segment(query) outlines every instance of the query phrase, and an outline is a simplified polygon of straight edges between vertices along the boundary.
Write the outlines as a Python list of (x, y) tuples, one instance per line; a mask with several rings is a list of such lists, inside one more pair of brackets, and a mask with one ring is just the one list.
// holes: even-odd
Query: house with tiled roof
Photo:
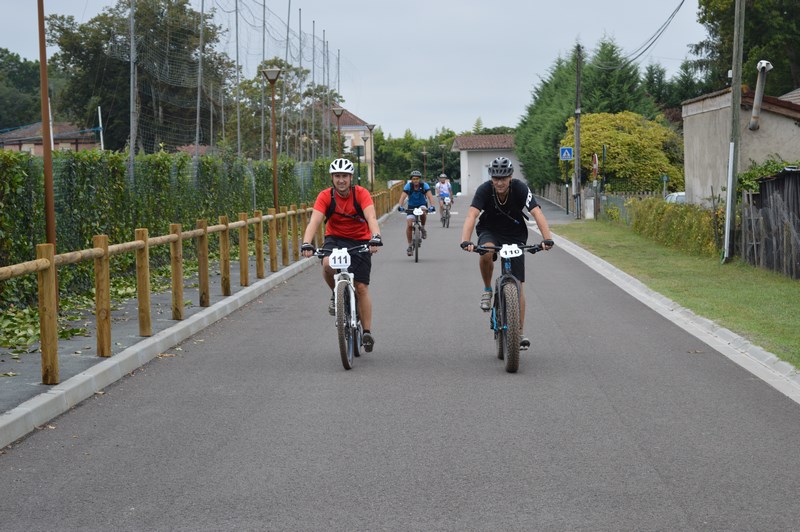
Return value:
[[(81, 130), (72, 123), (64, 122), (55, 122), (52, 127), (53, 145), (54, 150), (81, 151), (100, 148), (94, 131)], [(28, 125), (0, 133), (0, 149), (28, 152), (39, 156), (43, 156), (42, 139), (42, 123), (37, 123)]]
[[(343, 149), (343, 153), (356, 155), (360, 154), (357, 158), (358, 163), (356, 172), (361, 171), (361, 179), (357, 174), (358, 184), (365, 186), (372, 182), (372, 176), (370, 175), (372, 158), (371, 149), (371, 138), (372, 134), (369, 130), (367, 122), (346, 109), (344, 109), (338, 120), (338, 126), (341, 131)], [(337, 118), (331, 110), (330, 115), (330, 123), (335, 129), (337, 126)], [(366, 136), (367, 140), (363, 140)]]
[[(727, 185), (727, 172), (730, 154), (731, 105), (732, 101), (731, 88), (728, 88), (682, 102), (684, 141), (684, 164), (686, 199), (688, 203), (711, 204), (711, 196), (724, 196)], [(800, 161), (800, 91), (796, 90), (779, 97), (764, 96), (760, 106), (755, 112), (758, 116), (756, 128), (749, 127), (753, 119), (755, 93), (743, 89), (739, 117), (738, 168), (740, 172), (747, 170), (752, 162), (761, 163), (771, 158), (777, 158), (787, 161)]]
[(514, 136), (509, 134), (501, 135), (462, 135), (455, 138), (451, 151), (460, 152), (460, 176), (461, 192), (465, 194), (474, 193), (478, 186), (485, 181), (489, 180), (488, 167), (493, 159), (502, 156), (511, 160), (515, 169), (514, 177), (524, 179), (519, 162), (514, 151)]

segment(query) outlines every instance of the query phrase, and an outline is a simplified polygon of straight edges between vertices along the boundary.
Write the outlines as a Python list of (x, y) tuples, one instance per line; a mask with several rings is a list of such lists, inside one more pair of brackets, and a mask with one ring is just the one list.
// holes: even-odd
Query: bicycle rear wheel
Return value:
[(448, 207), (446, 211), (446, 228), (449, 228), (450, 220), (450, 208)]
[(354, 344), (356, 333), (351, 330), (351, 313), (355, 310), (350, 308), (350, 286), (343, 282), (339, 282), (336, 288), (336, 323), (341, 360), (345, 370), (352, 369), (354, 353)]
[(518, 289), (516, 284), (510, 283), (502, 285), (504, 310), (503, 313), (503, 342), (505, 362), (505, 368), (507, 372), (514, 373), (518, 370), (519, 364), (520, 342), (520, 305)]

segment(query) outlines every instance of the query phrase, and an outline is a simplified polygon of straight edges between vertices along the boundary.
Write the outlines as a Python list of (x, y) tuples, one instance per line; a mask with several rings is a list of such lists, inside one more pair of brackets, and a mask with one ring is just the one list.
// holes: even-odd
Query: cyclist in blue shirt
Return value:
[[(403, 206), (407, 198), (408, 200), (408, 208), (425, 207), (430, 206), (428, 210), (434, 213), (435, 209), (434, 199), (429, 185), (421, 181), (421, 174), (418, 170), (411, 171), (411, 179), (405, 186), (399, 199), (398, 208), (401, 212), (405, 210)], [(408, 257), (412, 255), (412, 248), (411, 244), (412, 236), (412, 226), (415, 218), (413, 214), (409, 214), (407, 217), (406, 235), (408, 244), (407, 253)], [(423, 239), (427, 238), (427, 234), (425, 226), (427, 214), (425, 211), (421, 217), (421, 231)]]

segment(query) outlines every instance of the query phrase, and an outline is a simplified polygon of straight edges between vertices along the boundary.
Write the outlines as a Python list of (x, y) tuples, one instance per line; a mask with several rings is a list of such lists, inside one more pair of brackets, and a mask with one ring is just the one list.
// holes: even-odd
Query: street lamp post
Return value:
[(341, 140), (341, 136), (340, 119), (344, 111), (344, 109), (340, 107), (335, 107), (331, 109), (336, 117), (337, 121), (337, 132), (338, 152), (340, 158), (343, 151)]
[(275, 123), (275, 85), (279, 77), (281, 72), (280, 68), (271, 67), (271, 68), (262, 69), (262, 74), (267, 80), (271, 87), (271, 150), (272, 162), (273, 184), (273, 207), (277, 210), (279, 207), (279, 200), (277, 174), (277, 153)]
[[(374, 191), (373, 190), (373, 185), (375, 177), (374, 160), (374, 136), (370, 146), (370, 172), (369, 170), (370, 176), (370, 192)], [(375, 124), (367, 124), (366, 126), (371, 135)]]
[[(369, 166), (367, 162), (367, 143), (369, 139), (369, 135), (363, 135), (361, 136), (363, 143), (363, 149), (362, 151), (365, 158), (365, 164), (367, 164), (368, 180), (369, 178)], [(359, 171), (359, 181), (360, 179), (360, 169)], [(359, 163), (360, 161), (360, 156), (359, 158)]]
[(423, 159), (423, 180), (427, 182), (426, 169), (426, 158), (428, 153), (425, 148), (421, 153), (422, 153)]
[(439, 146), (442, 151), (442, 167), (441, 174), (445, 174), (445, 151), (446, 145), (444, 144), (440, 144)]

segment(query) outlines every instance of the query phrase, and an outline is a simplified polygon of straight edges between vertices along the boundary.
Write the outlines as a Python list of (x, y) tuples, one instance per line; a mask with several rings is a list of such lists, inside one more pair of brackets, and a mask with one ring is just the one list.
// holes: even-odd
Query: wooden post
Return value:
[(172, 320), (182, 320), (184, 316), (183, 289), (183, 267), (182, 240), (181, 236), (182, 228), (181, 224), (170, 224), (170, 233), (178, 236), (177, 240), (170, 243), (171, 269), (172, 299)]
[(301, 203), (300, 207), (301, 211), (300, 225), (299, 230), (298, 237), (302, 245), (302, 239), (305, 229), (308, 224), (308, 218), (307, 207), (305, 203)]
[(196, 250), (198, 261), (199, 300), (200, 307), (206, 307), (210, 306), (209, 269), (208, 241), (207, 222), (203, 218), (202, 220), (197, 220), (196, 225), (197, 229), (203, 229), (203, 235), (196, 238)]
[(291, 232), (292, 246), (292, 261), (296, 263), (299, 259), (299, 254), (302, 237), (300, 223), (300, 215), (297, 210), (297, 206), (293, 203), (290, 207), (290, 210), (295, 212), (292, 216)]
[(102, 257), (98, 257), (94, 259), (95, 282), (96, 334), (96, 345), (98, 357), (111, 357), (111, 322), (110, 315), (111, 311), (110, 298), (110, 281), (108, 239), (108, 235), (94, 235), (93, 240), (93, 247), (103, 249), (104, 253)]
[(244, 212), (239, 212), (239, 220), (244, 222), (244, 226), (239, 228), (239, 255), (240, 277), (240, 286), (249, 286), (249, 232), (247, 224), (248, 215)]
[(135, 230), (135, 240), (144, 242), (143, 248), (136, 250), (137, 295), (138, 301), (138, 309), (139, 335), (145, 337), (152, 336), (152, 331), (150, 301), (150, 282), (149, 259), (148, 228), (139, 228)]
[(219, 223), (226, 226), (224, 230), (220, 234), (220, 263), (221, 283), (222, 295), (229, 296), (232, 294), (230, 280), (230, 245), (228, 223), (228, 217), (224, 215), (219, 217)]
[(289, 263), (289, 250), (290, 246), (288, 234), (289, 219), (288, 214), (288, 208), (285, 206), (280, 207), (280, 211), (283, 216), (280, 227), (281, 231), (282, 261), (283, 266), (287, 266)]
[(256, 252), (256, 274), (258, 279), (261, 279), (265, 277), (264, 257), (264, 246), (263, 223), (263, 214), (261, 210), (255, 211), (255, 216), (258, 220), (254, 227), (254, 236)]
[(37, 272), (38, 292), (38, 302), (40, 329), (41, 369), (42, 375), (42, 383), (50, 385), (59, 384), (58, 349), (57, 297), (55, 254), (55, 246), (49, 243), (37, 245), (36, 252), (37, 259), (46, 259), (51, 263), (48, 269)]
[(270, 256), (270, 271), (275, 273), (278, 269), (277, 252), (277, 229), (276, 210), (273, 208), (268, 208), (268, 214), (271, 218), (268, 222), (269, 254)]

